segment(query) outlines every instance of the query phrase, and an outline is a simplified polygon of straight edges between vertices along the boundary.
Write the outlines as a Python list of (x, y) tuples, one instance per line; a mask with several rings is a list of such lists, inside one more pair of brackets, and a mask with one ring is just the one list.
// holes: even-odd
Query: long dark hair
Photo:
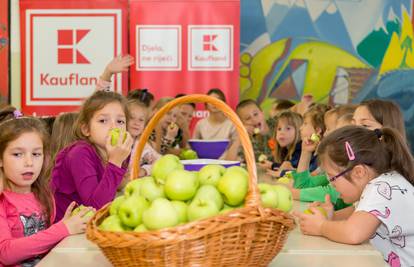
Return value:
[[(324, 138), (318, 147), (318, 154), (320, 159), (327, 157), (331, 160), (338, 166), (344, 168), (350, 168), (359, 164), (364, 164), (370, 166), (379, 174), (391, 171), (396, 171), (406, 178), (410, 183), (414, 185), (414, 161), (409, 149), (402, 135), (396, 129), (387, 127), (373, 131), (360, 126), (346, 126), (334, 131)], [(345, 144), (347, 142), (352, 149), (355, 155), (355, 160), (350, 160), (348, 157)]]
[[(40, 173), (38, 177), (31, 186), (31, 189), (35, 196), (39, 201), (41, 205), (47, 221), (51, 223), (51, 215), (53, 211), (53, 198), (48, 181), (48, 177), (44, 173), (46, 168), (47, 162), (49, 162), (47, 153), (49, 141), (49, 136), (42, 122), (38, 119), (30, 117), (20, 117), (22, 118), (12, 119), (5, 121), (0, 124), (0, 156), (2, 159), (5, 151), (9, 143), (15, 140), (25, 133), (29, 133), (33, 132), (38, 134), (42, 141), (43, 145), (44, 162)], [(3, 184), (7, 187), (7, 181)]]

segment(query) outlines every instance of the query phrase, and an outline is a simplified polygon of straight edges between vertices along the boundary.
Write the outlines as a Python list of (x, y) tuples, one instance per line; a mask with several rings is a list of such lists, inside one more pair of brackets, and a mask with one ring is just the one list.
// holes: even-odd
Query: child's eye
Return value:
[(16, 157), (22, 157), (23, 155), (23, 153), (13, 153), (12, 155)]
[(125, 122), (124, 120), (118, 120), (117, 123), (122, 125), (126, 123)]
[(33, 153), (34, 158), (35, 157), (40, 157), (44, 155), (41, 153)]
[(106, 123), (107, 121), (107, 119), (101, 119), (97, 122), (102, 123)]

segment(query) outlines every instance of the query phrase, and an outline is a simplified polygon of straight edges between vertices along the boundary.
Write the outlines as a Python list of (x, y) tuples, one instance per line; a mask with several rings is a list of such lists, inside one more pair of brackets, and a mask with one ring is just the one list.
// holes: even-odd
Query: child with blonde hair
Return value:
[(45, 151), (49, 142), (49, 137), (41, 121), (35, 118), (22, 117), (1, 122), (0, 127), (0, 166), (2, 178), (4, 182), (4, 189), (0, 194), (0, 266), (14, 266), (18, 265), (25, 266), (33, 266), (40, 261), (41, 256), (49, 251), (60, 241), (67, 236), (84, 232), (89, 218), (84, 215), (92, 209), (87, 208), (75, 215), (71, 216), (72, 209), (76, 206), (74, 202), (70, 203), (58, 221), (54, 225), (55, 215), (55, 209), (53, 196), (49, 189), (48, 180), (44, 174), (45, 162)]
[[(129, 113), (125, 97), (113, 92), (97, 91), (84, 102), (79, 113), (76, 125), (75, 134), (78, 140), (58, 153), (51, 176), (51, 184), (56, 201), (57, 213), (56, 217), (58, 221), (63, 216), (66, 209), (72, 201), (98, 209), (114, 199), (117, 190), (126, 172), (133, 141), (126, 129), (129, 118)], [(111, 138), (110, 131), (115, 128), (120, 129), (120, 137), (115, 145), (111, 144)]]

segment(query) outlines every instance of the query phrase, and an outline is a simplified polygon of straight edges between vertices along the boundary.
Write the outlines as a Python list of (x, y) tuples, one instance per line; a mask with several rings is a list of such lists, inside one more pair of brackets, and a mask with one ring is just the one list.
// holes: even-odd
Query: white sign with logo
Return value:
[[(121, 10), (113, 9), (83, 9), (45, 10), (38, 9), (26, 11), (26, 39), (29, 43), (26, 47), (26, 105), (81, 105), (81, 100), (93, 93), (98, 78), (108, 62), (122, 51)], [(118, 74), (114, 84), (115, 91), (122, 92), (122, 76)]]
[(181, 71), (181, 25), (136, 25), (136, 36), (137, 40), (136, 51), (137, 58), (136, 59), (136, 71)]
[(189, 25), (188, 34), (188, 69), (194, 71), (233, 71), (233, 25)]

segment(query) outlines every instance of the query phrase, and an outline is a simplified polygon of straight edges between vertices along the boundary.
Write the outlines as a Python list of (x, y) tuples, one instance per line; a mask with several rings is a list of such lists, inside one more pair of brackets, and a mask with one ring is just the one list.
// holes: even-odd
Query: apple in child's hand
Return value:
[[(316, 207), (314, 208), (318, 209), (325, 218), (328, 218), (328, 215), (326, 210), (322, 207)], [(308, 209), (307, 209), (302, 213), (307, 214), (314, 214), (309, 207)]]
[(232, 206), (236, 206), (243, 202), (246, 196), (248, 189), (248, 174), (243, 168), (236, 166), (227, 169), (224, 175), (220, 179), (217, 185), (217, 188), (222, 195), (225, 203)]
[(146, 227), (151, 230), (155, 230), (164, 228), (169, 227), (173, 227), (179, 223), (179, 217), (178, 213), (171, 202), (164, 198), (158, 198), (152, 202), (151, 206), (143, 213), (143, 222)]
[(199, 184), (198, 179), (196, 173), (185, 170), (174, 170), (167, 176), (164, 187), (164, 190), (167, 197), (172, 200), (178, 200), (185, 201), (191, 199), (195, 194), (198, 188)]
[(118, 212), (120, 218), (123, 224), (130, 227), (134, 228), (140, 224), (141, 224), (142, 220), (142, 215), (145, 210), (148, 209), (149, 205), (148, 201), (142, 196), (138, 196), (134, 195), (126, 199), (120, 206)]
[(284, 177), (279, 178), (277, 181), (279, 183), (285, 184), (289, 184), (291, 181), (292, 180), (288, 178), (284, 176)]
[(260, 133), (260, 128), (254, 128), (254, 132), (253, 130), (254, 135), (256, 135)]
[(178, 169), (183, 170), (184, 168), (183, 164), (181, 163), (179, 158), (177, 156), (170, 154), (168, 154), (163, 156), (154, 163), (152, 170), (152, 176), (153, 176), (155, 180), (160, 181), (165, 181), (165, 180), (169, 173), (171, 173), (173, 170)]
[(171, 203), (177, 212), (178, 216), (179, 223), (186, 223), (188, 220), (187, 215), (187, 211), (188, 207), (186, 203), (182, 201), (171, 201)]
[(224, 166), (220, 165), (211, 164), (205, 166), (200, 169), (198, 173), (198, 178), (201, 186), (202, 185), (211, 185), (216, 186), (219, 180), (226, 170)]
[(125, 230), (119, 217), (115, 215), (111, 215), (103, 220), (104, 221), (100, 224), (99, 229), (105, 231), (121, 232), (125, 231)]
[[(80, 205), (74, 209), (73, 210), (71, 213), (71, 216), (73, 216), (77, 214), (82, 210), (86, 208), (89, 208), (83, 205)], [(90, 218), (96, 213), (92, 210), (88, 211), (83, 217)]]
[(292, 209), (293, 205), (293, 200), (291, 191), (286, 187), (282, 185), (273, 185), (273, 187), (276, 192), (278, 196), (278, 200), (277, 209), (279, 209), (285, 212), (289, 212)]
[(141, 224), (136, 227), (135, 228), (133, 231), (136, 232), (144, 232), (149, 230), (145, 227), (145, 225), (143, 224)]
[(263, 154), (262, 154), (258, 157), (258, 161), (262, 163), (263, 163), (267, 160), (267, 156)]
[[(112, 128), (110, 131), (111, 140), (111, 144), (112, 146), (116, 146), (117, 143), (121, 133), (121, 129), (119, 128)], [(124, 142), (126, 138), (126, 133), (124, 133), (123, 141), (121, 142)]]
[(219, 209), (218, 209), (216, 204), (213, 200), (205, 199), (194, 199), (188, 207), (188, 220), (191, 221), (199, 220), (211, 217), (216, 215), (219, 213)]
[(320, 141), (320, 137), (317, 133), (313, 133), (310, 138), (310, 140), (314, 143), (316, 143)]
[(142, 182), (139, 195), (143, 196), (146, 199), (151, 202), (158, 198), (164, 198), (165, 196), (164, 190), (164, 186), (161, 184), (155, 181), (152, 177), (148, 177)]
[(270, 208), (277, 208), (278, 202), (278, 196), (276, 191), (273, 187), (272, 185), (267, 184), (263, 183), (259, 183), (258, 186), (260, 192), (262, 204), (263, 204), (263, 207)]
[(220, 210), (223, 208), (223, 199), (220, 193), (215, 186), (211, 185), (204, 185), (200, 187), (196, 194), (194, 198), (194, 200), (199, 199), (208, 200), (212, 200), (216, 205), (219, 211)]
[(125, 200), (126, 199), (125, 196), (120, 196), (116, 198), (112, 201), (112, 202), (110, 206), (110, 210), (109, 211), (110, 215), (117, 215), (120, 206)]

